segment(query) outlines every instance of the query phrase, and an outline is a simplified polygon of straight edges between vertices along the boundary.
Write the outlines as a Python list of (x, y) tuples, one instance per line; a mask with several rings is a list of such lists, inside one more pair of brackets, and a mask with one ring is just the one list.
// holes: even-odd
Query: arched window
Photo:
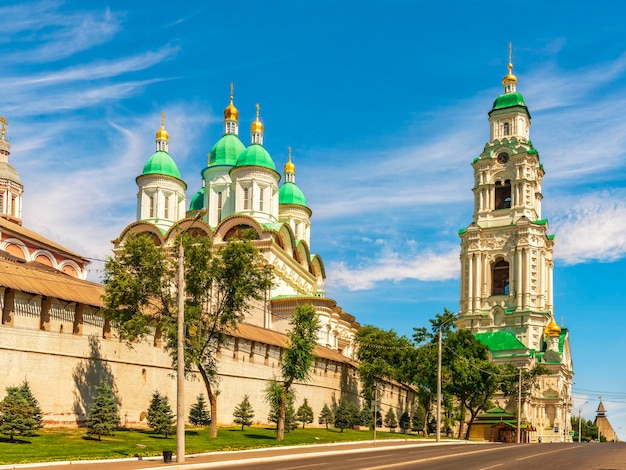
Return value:
[(495, 185), (495, 210), (506, 209), (511, 208), (511, 183), (510, 179), (505, 181), (497, 181)]
[(223, 197), (223, 192), (221, 191), (217, 194), (218, 198), (217, 205), (217, 210), (218, 222), (222, 220)]
[(510, 133), (510, 124), (507, 122), (505, 122), (503, 126), (503, 135), (509, 135)]
[(492, 295), (509, 295), (509, 263), (503, 259), (498, 259), (492, 266)]

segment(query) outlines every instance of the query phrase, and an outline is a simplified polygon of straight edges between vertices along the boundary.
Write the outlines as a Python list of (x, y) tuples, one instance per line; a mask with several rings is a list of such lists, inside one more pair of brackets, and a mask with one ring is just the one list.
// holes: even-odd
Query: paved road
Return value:
[[(165, 469), (169, 470), (232, 469), (261, 470), (335, 470), (380, 470), (387, 469), (398, 470), (419, 469), (456, 470), (460, 469), (477, 470), (578, 470), (626, 470), (626, 443), (576, 444), (475, 444), (444, 443), (437, 445), (424, 441), (403, 441), (391, 443), (379, 441), (375, 447), (370, 443), (326, 445), (205, 454), (196, 456), (187, 456), (185, 464), (179, 465), (176, 461), (166, 465), (161, 459), (112, 461), (91, 463), (83, 462), (55, 465), (54, 470), (132, 470)], [(12, 468), (4, 465), (0, 469)]]

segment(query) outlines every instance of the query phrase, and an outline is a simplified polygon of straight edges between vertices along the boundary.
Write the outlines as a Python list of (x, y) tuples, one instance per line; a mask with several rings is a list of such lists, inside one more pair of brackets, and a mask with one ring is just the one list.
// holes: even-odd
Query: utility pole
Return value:
[(177, 329), (177, 404), (176, 427), (176, 458), (178, 463), (185, 462), (185, 431), (184, 398), (185, 364), (184, 355), (184, 336), (185, 322), (184, 317), (185, 295), (184, 266), (184, 257), (183, 236), (200, 218), (206, 214), (207, 210), (204, 208), (198, 212), (193, 220), (180, 234), (180, 242), (178, 250), (178, 306)]
[(440, 442), (441, 432), (441, 406), (442, 394), (441, 390), (442, 386), (442, 343), (442, 325), (440, 325), (438, 331), (438, 357), (437, 380), (437, 395), (436, 418), (436, 442)]

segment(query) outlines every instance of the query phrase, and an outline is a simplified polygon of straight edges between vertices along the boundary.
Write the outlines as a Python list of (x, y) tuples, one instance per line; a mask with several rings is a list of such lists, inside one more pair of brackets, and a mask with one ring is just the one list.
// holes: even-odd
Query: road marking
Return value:
[(315, 467), (324, 465), (325, 467), (326, 463), (320, 463), (318, 464), (312, 464), (297, 466), (292, 466), (286, 467), (284, 468), (294, 469), (311, 467)]
[(381, 466), (369, 467), (365, 467), (360, 470), (374, 470), (387, 469), (395, 467), (405, 466), (409, 464), (421, 463), (426, 462), (446, 459), (461, 456), (481, 453), (490, 452), (498, 450), (503, 450), (503, 448), (493, 448), (489, 449), (485, 449), (477, 451), (467, 452), (458, 454), (446, 455), (414, 460), (409, 461), (405, 461), (394, 464), (386, 464)]
[(480, 470), (487, 470), (497, 467), (504, 465), (501, 463), (499, 464), (498, 464), (488, 467), (481, 468)]
[[(564, 451), (571, 450), (569, 447), (564, 449), (559, 449), (551, 451), (535, 454), (528, 456), (515, 459), (518, 461), (536, 457)], [(583, 447), (578, 447), (581, 448)]]

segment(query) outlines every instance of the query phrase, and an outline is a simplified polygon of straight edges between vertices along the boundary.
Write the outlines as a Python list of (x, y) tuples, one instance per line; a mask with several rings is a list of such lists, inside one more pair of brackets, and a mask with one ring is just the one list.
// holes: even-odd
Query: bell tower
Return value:
[(542, 351), (543, 329), (549, 322), (553, 314), (553, 236), (548, 234), (548, 223), (541, 215), (543, 166), (529, 136), (531, 116), (521, 94), (517, 92), (517, 78), (512, 72), (511, 54), (509, 49), (508, 73), (502, 80), (504, 92), (497, 97), (489, 114), (490, 138), (481, 154), (473, 160), (474, 184), (474, 201), (473, 222), (465, 229), (459, 231), (461, 242), (461, 280), (459, 328), (466, 328), (478, 333), (509, 331), (528, 349)]

